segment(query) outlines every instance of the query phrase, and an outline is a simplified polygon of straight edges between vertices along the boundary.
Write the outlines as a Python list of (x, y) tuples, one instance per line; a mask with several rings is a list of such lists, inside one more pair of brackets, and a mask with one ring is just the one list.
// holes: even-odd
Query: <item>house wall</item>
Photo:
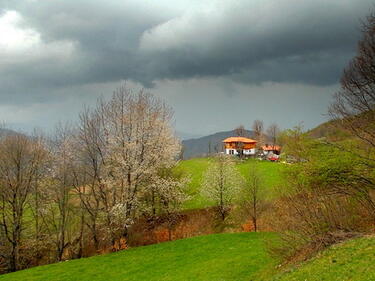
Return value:
[(246, 155), (254, 155), (256, 151), (255, 148), (251, 148), (251, 149), (244, 150), (243, 153)]
[[(225, 154), (232, 155), (237, 155), (239, 154), (237, 150), (235, 149), (230, 148), (226, 148), (225, 153)], [(243, 152), (244, 155), (255, 155), (255, 148), (251, 148), (253, 149), (244, 149)]]

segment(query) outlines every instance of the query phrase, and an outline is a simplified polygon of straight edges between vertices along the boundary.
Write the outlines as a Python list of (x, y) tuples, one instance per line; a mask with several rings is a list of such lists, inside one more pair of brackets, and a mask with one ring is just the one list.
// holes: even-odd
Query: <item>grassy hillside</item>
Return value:
[(308, 131), (308, 135), (314, 138), (325, 138), (331, 141), (339, 141), (346, 140), (351, 138), (350, 134), (341, 129), (337, 126), (337, 121), (332, 120), (321, 124), (314, 128)]
[[(185, 160), (180, 162), (178, 168), (182, 170), (187, 175), (191, 177), (187, 192), (191, 196), (190, 200), (186, 202), (185, 207), (187, 209), (203, 208), (211, 205), (200, 193), (201, 184), (205, 173), (207, 169), (213, 160), (209, 158), (194, 158), (196, 159)], [(263, 178), (264, 182), (264, 186), (267, 190), (270, 197), (274, 196), (275, 186), (282, 186), (282, 171), (284, 164), (265, 161), (260, 161), (252, 159), (248, 159), (238, 163), (237, 167), (241, 174), (245, 177), (247, 176), (250, 168), (253, 164), (257, 167)]]
[(205, 198), (201, 196), (200, 191), (202, 180), (205, 172), (213, 160), (209, 158), (194, 158), (196, 159), (185, 160), (181, 161), (177, 168), (183, 172), (186, 176), (190, 177), (190, 181), (188, 185), (187, 193), (192, 197), (185, 204), (185, 209), (195, 209), (202, 208), (206, 207), (210, 205)]
[(23, 280), (33, 281), (40, 280), (160, 280), (166, 281), (171, 280), (224, 280), (302, 281), (375, 281), (375, 237), (358, 238), (333, 246), (312, 259), (290, 270), (281, 272), (276, 271), (276, 262), (267, 254), (264, 244), (264, 239), (272, 239), (273, 234), (267, 233), (236, 233), (234, 234), (214, 234), (130, 249), (116, 253), (69, 261), (34, 268), (0, 276), (0, 281)]
[(237, 167), (244, 178), (248, 177), (251, 166), (255, 166), (257, 170), (260, 174), (262, 178), (263, 185), (266, 191), (266, 194), (271, 198), (276, 196), (276, 187), (283, 187), (283, 179), (282, 172), (285, 167), (285, 164), (281, 163), (266, 161), (262, 161), (251, 159), (238, 163)]
[(197, 237), (154, 245), (135, 248), (111, 254), (75, 260), (39, 267), (0, 276), (0, 280), (4, 281), (17, 280), (26, 280), (30, 281), (41, 280), (161, 280), (165, 281), (172, 280), (234, 280), (238, 281), (251, 279), (258, 272), (270, 266), (273, 262), (264, 249), (263, 238), (272, 237), (272, 234), (264, 233), (260, 234), (254, 233), (237, 233), (235, 234), (217, 234)]
[(282, 281), (337, 281), (371, 281), (375, 280), (375, 237), (366, 237), (348, 241), (344, 243), (333, 246), (311, 260), (292, 270), (283, 274), (276, 276), (272, 279), (267, 278), (263, 280)]

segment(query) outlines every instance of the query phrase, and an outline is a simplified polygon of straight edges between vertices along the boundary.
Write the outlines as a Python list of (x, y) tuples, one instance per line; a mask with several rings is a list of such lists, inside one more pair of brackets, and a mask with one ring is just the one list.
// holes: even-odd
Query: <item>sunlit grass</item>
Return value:
[(192, 280), (196, 281), (201, 280), (231, 280), (235, 281), (248, 280), (258, 272), (273, 264), (273, 261), (266, 252), (263, 239), (274, 237), (268, 233), (237, 233), (235, 234), (217, 234), (197, 237), (130, 249), (116, 253), (69, 261), (30, 269), (0, 276), (0, 280), (27, 280), (31, 281), (42, 280), (161, 280), (165, 281)]
[(334, 245), (314, 258), (296, 267), (289, 271), (263, 280), (282, 281), (359, 281), (371, 281), (375, 280), (375, 237), (366, 237), (351, 240), (341, 244)]
[[(201, 185), (203, 180), (204, 174), (209, 166), (215, 161), (211, 158), (196, 158), (187, 160), (181, 161), (176, 169), (182, 170), (185, 175), (190, 177), (190, 183), (189, 183), (186, 191), (191, 199), (187, 201), (184, 206), (185, 209), (194, 209), (207, 207), (213, 204), (201, 195)], [(268, 197), (273, 198), (278, 194), (275, 191), (278, 187), (283, 186), (283, 182), (282, 171), (285, 166), (281, 163), (277, 163), (266, 161), (261, 161), (253, 159), (247, 159), (249, 160), (237, 161), (237, 168), (243, 177), (248, 177), (250, 168), (254, 165), (256, 167), (263, 179), (263, 186), (266, 191)]]

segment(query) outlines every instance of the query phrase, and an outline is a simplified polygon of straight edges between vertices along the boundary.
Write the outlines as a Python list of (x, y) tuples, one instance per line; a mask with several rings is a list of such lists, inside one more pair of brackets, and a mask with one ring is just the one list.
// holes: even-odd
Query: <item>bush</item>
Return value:
[(321, 189), (317, 188), (310, 191), (303, 191), (296, 194), (291, 194), (284, 196), (278, 200), (274, 205), (272, 227), (281, 233), (275, 244), (270, 245), (270, 249), (271, 253), (286, 260), (302, 260), (310, 257), (315, 253), (331, 245), (352, 237), (357, 236), (369, 230), (370, 221), (368, 216), (364, 215), (365, 211), (363, 207), (349, 196), (331, 194)]
[(280, 197), (273, 206), (272, 226), (274, 230), (281, 233), (277, 245), (270, 245), (271, 252), (287, 260), (294, 259), (304, 259), (309, 257), (314, 253), (343, 240), (370, 231), (374, 224), (373, 199), (371, 193), (373, 189), (373, 175), (364, 164), (364, 160), (359, 158), (353, 153), (340, 149), (334, 145), (304, 137), (299, 139), (297, 147), (302, 148), (297, 151), (289, 150), (289, 154), (304, 160), (288, 166), (285, 170), (286, 185), (280, 192)]

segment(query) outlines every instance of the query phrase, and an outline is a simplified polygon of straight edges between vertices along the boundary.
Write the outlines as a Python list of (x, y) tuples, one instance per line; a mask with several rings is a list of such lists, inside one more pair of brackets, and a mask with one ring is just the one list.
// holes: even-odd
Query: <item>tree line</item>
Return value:
[(171, 215), (179, 209), (186, 196), (182, 189), (186, 180), (172, 171), (181, 147), (171, 127), (173, 113), (170, 107), (157, 98), (143, 91), (133, 92), (123, 86), (116, 90), (109, 101), (99, 100), (95, 107), (84, 109), (80, 114), (78, 123), (74, 125), (58, 125), (50, 137), (37, 132), (31, 136), (17, 133), (5, 135), (0, 138), (0, 266), (5, 271), (14, 271), (30, 266), (84, 256), (88, 248), (98, 251), (108, 248), (115, 250), (121, 247), (121, 241), (126, 241), (129, 228), (137, 218), (144, 215), (153, 216), (164, 214)]

